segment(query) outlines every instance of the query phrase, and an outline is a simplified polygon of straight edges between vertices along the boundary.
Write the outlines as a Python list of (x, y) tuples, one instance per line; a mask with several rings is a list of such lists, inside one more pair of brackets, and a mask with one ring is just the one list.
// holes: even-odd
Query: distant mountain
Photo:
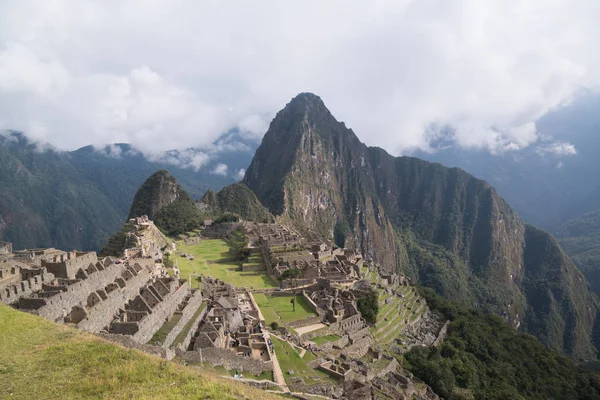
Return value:
[(561, 245), (570, 256), (573, 261), (586, 276), (596, 294), (600, 296), (600, 209), (569, 221), (559, 228), (557, 232), (557, 236)]
[(575, 358), (594, 359), (597, 355), (595, 326), (600, 305), (585, 279), (549, 234), (524, 223), (490, 185), (457, 168), (448, 168), (411, 157), (393, 157), (381, 149), (364, 146), (350, 129), (334, 118), (318, 96), (304, 92), (294, 98), (273, 120), (243, 180), (278, 219), (302, 229), (312, 229), (334, 239), (338, 244), (361, 249), (390, 272), (400, 271), (435, 289), (448, 298), (460, 300), (476, 308), (501, 315), (513, 325), (537, 336), (542, 342)]
[(247, 186), (242, 183), (231, 184), (216, 193), (209, 189), (200, 201), (196, 201), (178, 184), (176, 179), (165, 170), (160, 170), (155, 173), (144, 182), (135, 194), (130, 210), (128, 218), (140, 217), (144, 215), (148, 216), (163, 233), (172, 236), (198, 229), (206, 219), (217, 219), (227, 213), (232, 214), (245, 220), (260, 222), (271, 222), (275, 219), (269, 212), (258, 200), (256, 196)]
[(20, 133), (10, 132), (0, 135), (0, 240), (12, 241), (16, 249), (42, 247), (55, 247), (67, 249), (99, 250), (113, 233), (120, 229), (126, 219), (135, 193), (146, 178), (158, 170), (166, 169), (175, 176), (190, 195), (199, 199), (208, 189), (218, 189), (239, 179), (239, 172), (249, 164), (256, 144), (235, 131), (222, 135), (210, 148), (176, 150), (154, 155), (150, 159), (128, 144), (111, 145), (98, 149), (88, 146), (72, 152), (62, 152), (31, 142)]
[(434, 162), (438, 162), (451, 167), (459, 167), (479, 178), (484, 179), (494, 185), (502, 196), (506, 198), (524, 220), (528, 222), (549, 230), (554, 231), (567, 221), (600, 208), (600, 162), (600, 95), (589, 93), (580, 96), (572, 104), (550, 112), (537, 121), (536, 128), (541, 138), (537, 143), (523, 150), (501, 152), (494, 155), (485, 150), (459, 148), (450, 140), (443, 140), (432, 145), (437, 150), (433, 153), (414, 151), (412, 155)]
[(198, 229), (207, 216), (196, 206), (196, 202), (190, 196), (166, 170), (160, 170), (148, 178), (137, 191), (130, 209), (129, 218), (140, 217), (144, 215), (148, 216), (162, 232), (168, 235), (175, 235)]

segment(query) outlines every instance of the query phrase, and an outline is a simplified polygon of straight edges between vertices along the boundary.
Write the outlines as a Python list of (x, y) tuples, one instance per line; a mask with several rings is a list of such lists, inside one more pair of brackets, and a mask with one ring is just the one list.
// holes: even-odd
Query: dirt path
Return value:
[(326, 327), (327, 326), (321, 323), (317, 323), (319, 324), (315, 324), (302, 327), (298, 328), (295, 328), (296, 331), (300, 336), (307, 333)]

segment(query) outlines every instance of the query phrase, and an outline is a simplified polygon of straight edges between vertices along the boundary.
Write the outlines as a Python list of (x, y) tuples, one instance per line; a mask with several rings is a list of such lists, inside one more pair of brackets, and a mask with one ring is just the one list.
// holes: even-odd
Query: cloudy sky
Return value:
[(128, 142), (149, 151), (205, 145), (233, 126), (260, 137), (277, 111), (299, 92), (308, 91), (319, 94), (337, 118), (346, 122), (366, 144), (380, 146), (395, 154), (416, 147), (424, 148), (440, 126), (455, 126), (455, 140), (462, 145), (496, 149), (525, 147), (539, 139), (533, 123), (547, 111), (566, 103), (581, 90), (597, 90), (600, 80), (600, 55), (597, 42), (600, 35), (600, 2), (596, 0), (409, 0), (359, 2), (339, 1), (290, 1), (78, 0), (7, 0), (0, 2), (0, 129), (22, 130), (31, 137), (67, 150), (90, 144)]

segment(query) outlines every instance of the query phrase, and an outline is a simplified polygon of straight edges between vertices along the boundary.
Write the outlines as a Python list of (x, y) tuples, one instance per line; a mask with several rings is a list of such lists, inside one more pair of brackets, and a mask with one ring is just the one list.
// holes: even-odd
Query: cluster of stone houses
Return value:
[(189, 362), (207, 362), (216, 366), (224, 366), (250, 372), (256, 374), (273, 369), (272, 355), (273, 349), (268, 333), (263, 330), (265, 322), (260, 319), (258, 308), (251, 294), (245, 290), (239, 290), (224, 282), (210, 277), (202, 276), (203, 296), (206, 303), (206, 311), (197, 320), (188, 341), (183, 343), (177, 354), (183, 359)]
[[(131, 343), (161, 349), (160, 355), (169, 358), (177, 356), (189, 363), (206, 363), (256, 374), (274, 369), (274, 348), (264, 320), (251, 292), (244, 288), (236, 288), (225, 282), (205, 276), (201, 277), (201, 288), (192, 288), (190, 283), (168, 275), (162, 262), (164, 250), (175, 251), (173, 247), (147, 217), (133, 218), (126, 224), (125, 244), (120, 257), (99, 258), (95, 252), (66, 252), (55, 249), (38, 249), (13, 251), (11, 243), (0, 242), (0, 301), (57, 322), (74, 324), (80, 329), (99, 334), (109, 339), (124, 338)], [(361, 274), (364, 261), (361, 253), (335, 246), (332, 242), (313, 235), (303, 235), (282, 225), (244, 222), (227, 228), (243, 229), (251, 252), (263, 255), (267, 273), (280, 282), (283, 290), (290, 284), (280, 279), (287, 269), (300, 270), (300, 277), (294, 284), (296, 293), (300, 293), (317, 316), (298, 322), (298, 326), (321, 324), (327, 329), (319, 334), (337, 334), (340, 339), (320, 347), (325, 352), (312, 365), (343, 383), (345, 396), (349, 398), (370, 398), (376, 391), (395, 398), (413, 389), (411, 381), (396, 372), (396, 365), (391, 361), (377, 371), (357, 363), (356, 359), (368, 357), (375, 343), (369, 327), (358, 310), (357, 297), (370, 285)], [(378, 285), (387, 290), (409, 283), (402, 275), (379, 276)], [(166, 325), (172, 325), (164, 338), (153, 344), (156, 333)], [(417, 387), (414, 392), (428, 398), (429, 393), (420, 392)], [(279, 289), (272, 295), (288, 293)], [(394, 389), (395, 385), (404, 385), (402, 390)], [(299, 340), (311, 340), (310, 334)]]

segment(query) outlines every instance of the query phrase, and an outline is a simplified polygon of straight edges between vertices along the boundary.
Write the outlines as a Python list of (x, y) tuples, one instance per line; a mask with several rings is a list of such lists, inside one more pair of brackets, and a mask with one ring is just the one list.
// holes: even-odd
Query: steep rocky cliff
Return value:
[(335, 239), (338, 244), (359, 248), (389, 271), (402, 271), (435, 288), (445, 296), (464, 301), (472, 306), (501, 315), (514, 325), (536, 334), (543, 342), (576, 358), (596, 358), (596, 350), (592, 339), (599, 301), (591, 292), (587, 283), (549, 234), (526, 226), (491, 186), (461, 170), (408, 157), (393, 157), (381, 149), (368, 147), (360, 142), (354, 133), (334, 118), (318, 96), (304, 92), (294, 98), (273, 120), (243, 180), (271, 212), (281, 220), (302, 228), (312, 229)]

